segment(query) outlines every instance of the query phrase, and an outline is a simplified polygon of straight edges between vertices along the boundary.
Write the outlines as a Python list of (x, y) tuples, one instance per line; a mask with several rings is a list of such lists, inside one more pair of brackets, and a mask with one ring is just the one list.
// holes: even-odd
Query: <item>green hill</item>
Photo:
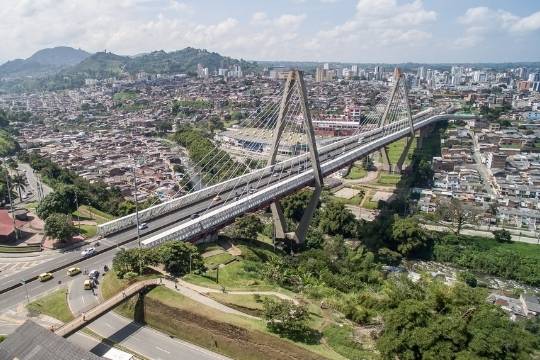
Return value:
[(92, 55), (76, 65), (65, 70), (64, 74), (72, 74), (83, 75), (92, 78), (105, 78), (120, 75), (125, 65), (129, 62), (130, 58), (125, 56), (121, 56), (108, 52), (99, 52)]
[(48, 74), (54, 74), (63, 68), (77, 64), (87, 58), (90, 54), (84, 50), (71, 48), (71, 47), (62, 46), (60, 47), (48, 48), (40, 50), (35, 53), (27, 59), (18, 59), (6, 62), (0, 66), (0, 76), (11, 77), (34, 76), (42, 76)]
[(131, 59), (125, 69), (131, 73), (136, 73), (140, 71), (144, 71), (148, 73), (191, 73), (196, 72), (198, 63), (208, 68), (212, 71), (221, 68), (228, 68), (233, 65), (240, 65), (244, 71), (249, 71), (257, 69), (257, 63), (235, 59), (221, 55), (215, 52), (188, 47), (174, 52), (157, 51), (139, 56)]

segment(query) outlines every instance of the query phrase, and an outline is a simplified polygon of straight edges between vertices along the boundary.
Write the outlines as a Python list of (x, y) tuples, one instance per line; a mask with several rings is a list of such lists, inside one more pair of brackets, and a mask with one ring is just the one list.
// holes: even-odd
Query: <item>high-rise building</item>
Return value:
[(325, 63), (323, 67), (324, 70), (329, 70), (330, 68), (329, 63)]
[(353, 76), (357, 76), (359, 75), (358, 66), (359, 65), (352, 65), (351, 68), (352, 73), (353, 71)]
[(426, 71), (425, 67), (421, 66), (423, 67), (419, 67), (417, 71), (417, 77), (421, 80), (425, 80), (426, 78)]
[(528, 72), (526, 68), (521, 67), (516, 69), (516, 74), (519, 79), (523, 80), (527, 79), (528, 75)]
[(377, 80), (382, 80), (384, 75), (384, 68), (381, 66), (376, 66), (374, 69), (374, 79)]

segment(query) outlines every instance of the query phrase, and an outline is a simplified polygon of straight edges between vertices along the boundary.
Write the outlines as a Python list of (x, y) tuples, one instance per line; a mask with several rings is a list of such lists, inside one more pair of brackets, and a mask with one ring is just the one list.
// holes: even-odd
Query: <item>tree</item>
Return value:
[(264, 227), (261, 221), (257, 216), (250, 214), (237, 219), (233, 226), (233, 236), (240, 239), (253, 240), (257, 239), (257, 234), (263, 231)]
[[(158, 248), (160, 262), (164, 265), (166, 271), (176, 276), (181, 276), (187, 273), (191, 270), (195, 270), (204, 269), (204, 263), (202, 257), (197, 248), (197, 247), (192, 244), (181, 241), (171, 241), (164, 244)], [(191, 263), (191, 269), (189, 268)]]
[[(449, 200), (444, 199), (439, 201), (435, 215), (439, 220), (446, 221), (451, 223), (451, 228), (457, 236), (460, 234), (464, 224), (467, 222), (471, 224), (476, 223), (476, 217), (479, 212), (474, 206), (464, 204), (459, 199), (453, 198)], [(449, 226), (443, 222), (438, 222), (444, 226)]]
[(263, 304), (264, 308), (264, 317), (267, 321), (267, 327), (270, 331), (294, 340), (301, 340), (310, 330), (307, 325), (310, 316), (306, 307), (302, 305), (296, 305), (291, 301), (281, 300), (277, 301), (266, 297)]
[(322, 232), (329, 235), (341, 235), (345, 237), (351, 237), (355, 235), (358, 224), (356, 219), (349, 209), (347, 209), (344, 204), (337, 202), (329, 202), (322, 209), (319, 214), (319, 227)]
[(16, 173), (11, 179), (11, 180), (13, 184), (16, 188), (18, 192), (19, 200), (22, 201), (22, 193), (26, 188), (28, 184), (27, 180), (26, 175), (20, 173)]
[(396, 215), (394, 215), (394, 221), (392, 227), (392, 241), (397, 251), (405, 257), (409, 257), (419, 250), (423, 248), (427, 245), (428, 239), (427, 234), (420, 225), (417, 219), (412, 217), (400, 218)]
[(122, 249), (116, 253), (113, 259), (113, 270), (116, 272), (117, 276), (122, 278), (125, 274), (134, 273), (141, 275), (147, 266), (159, 264), (159, 256), (156, 249), (136, 248), (131, 249)]
[[(76, 193), (77, 195), (76, 187), (72, 185), (67, 185), (58, 188), (56, 191), (45, 196), (36, 209), (37, 215), (42, 219), (46, 220), (50, 214), (55, 213), (69, 214), (77, 209), (76, 203)], [(79, 199), (81, 202), (83, 199)]]
[(78, 229), (73, 225), (72, 221), (71, 216), (65, 214), (53, 213), (48, 216), (45, 222), (44, 230), (46, 235), (53, 238), (57, 239), (62, 242), (65, 242), (71, 239), (73, 235), (78, 234)]
[(507, 230), (506, 229), (502, 229), (500, 230), (496, 230), (492, 232), (496, 241), (500, 243), (511, 243), (512, 241), (511, 233)]
[[(406, 299), (394, 298), (396, 306), (383, 314), (384, 329), (376, 344), (383, 360), (404, 359), (529, 359), (534, 349), (534, 340), (531, 334), (526, 332), (521, 325), (513, 323), (501, 309), (485, 301), (485, 293), (481, 290), (465, 286), (459, 283), (450, 288), (436, 280), (419, 287), (413, 292), (408, 294)], [(411, 286), (402, 283), (397, 286), (398, 294), (406, 293)]]
[(283, 207), (284, 216), (289, 219), (299, 222), (301, 219), (305, 209), (308, 205), (312, 196), (312, 191), (304, 190), (305, 191), (300, 191), (290, 195), (284, 198), (281, 203)]

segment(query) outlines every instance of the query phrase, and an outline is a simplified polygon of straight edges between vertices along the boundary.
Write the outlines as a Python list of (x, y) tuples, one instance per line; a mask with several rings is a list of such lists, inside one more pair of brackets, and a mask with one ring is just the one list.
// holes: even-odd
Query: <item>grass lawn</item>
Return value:
[(81, 205), (73, 214), (75, 219), (78, 215), (81, 220), (95, 220), (99, 224), (107, 222), (114, 219), (114, 216), (106, 213), (87, 205)]
[(257, 268), (253, 269), (246, 262), (241, 260), (229, 264), (219, 269), (219, 283), (216, 282), (217, 270), (209, 270), (201, 275), (191, 274), (184, 276), (184, 280), (195, 284), (216, 289), (221, 289), (223, 285), (227, 290), (276, 290), (277, 286), (260, 279)]
[(399, 183), (401, 179), (401, 175), (399, 174), (392, 174), (381, 172), (378, 179), (377, 178), (377, 183), (381, 185), (395, 185)]
[(217, 293), (209, 293), (209, 297), (223, 304), (236, 309), (242, 312), (255, 316), (262, 317), (262, 312), (264, 307), (263, 304), (264, 299), (269, 299), (278, 300), (277, 296), (269, 295), (260, 295), (260, 296), (252, 294), (239, 294)]
[(41, 251), (41, 247), (40, 245), (20, 246), (6, 246), (2, 245), (1, 247), (0, 245), (0, 253), (22, 253), (39, 252)]
[[(397, 163), (402, 153), (402, 152), (406, 145), (406, 137), (399, 140), (388, 145), (388, 154), (391, 164), (393, 165)], [(412, 144), (406, 157), (404, 161), (404, 165), (410, 164), (410, 157), (413, 153), (417, 145), (416, 138)]]
[(232, 255), (227, 252), (225, 252), (216, 255), (204, 258), (204, 262), (208, 269), (209, 268), (213, 268), (219, 264), (223, 264), (229, 261), (234, 258)]
[(86, 238), (91, 238), (95, 236), (97, 231), (97, 226), (95, 225), (90, 225), (80, 224), (81, 232)]
[(360, 179), (366, 176), (368, 172), (361, 167), (354, 165), (353, 165), (345, 178), (347, 179), (354, 180)]
[(356, 195), (349, 199), (344, 198), (335, 196), (330, 196), (330, 199), (344, 204), (351, 205), (359, 205), (361, 204), (364, 197), (362, 193), (360, 193)]
[(63, 322), (67, 322), (71, 321), (74, 317), (69, 308), (67, 300), (67, 289), (63, 288), (54, 292), (28, 304), (26, 307), (31, 313), (38, 314), (44, 314), (55, 318)]

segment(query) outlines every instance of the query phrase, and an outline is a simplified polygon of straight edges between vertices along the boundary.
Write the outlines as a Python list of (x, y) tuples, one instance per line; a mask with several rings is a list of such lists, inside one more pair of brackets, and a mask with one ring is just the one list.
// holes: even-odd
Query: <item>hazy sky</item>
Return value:
[(304, 60), (362, 62), (431, 62), (540, 61), (540, 0), (264, 0), (0, 0), (0, 63), (11, 59), (28, 57), (38, 49), (61, 45), (79, 47), (92, 52), (106, 49), (115, 53), (128, 55), (162, 49), (169, 51), (191, 46), (219, 52), (225, 55), (254, 60)]

